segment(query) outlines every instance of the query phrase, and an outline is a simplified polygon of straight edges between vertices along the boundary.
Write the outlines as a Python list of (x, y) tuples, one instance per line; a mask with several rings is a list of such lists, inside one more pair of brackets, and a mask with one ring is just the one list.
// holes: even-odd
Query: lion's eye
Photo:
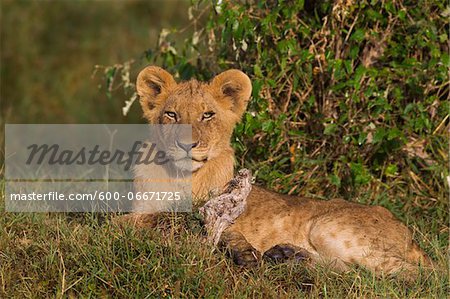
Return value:
[(175, 112), (167, 111), (166, 110), (165, 115), (169, 118), (175, 120), (177, 119), (177, 114)]
[(202, 120), (208, 120), (212, 118), (215, 114), (214, 112), (205, 112), (204, 114), (203, 112)]

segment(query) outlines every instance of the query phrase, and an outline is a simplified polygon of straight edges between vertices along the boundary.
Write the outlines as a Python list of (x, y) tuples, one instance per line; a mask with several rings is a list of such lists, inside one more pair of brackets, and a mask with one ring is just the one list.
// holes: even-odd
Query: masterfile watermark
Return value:
[(191, 125), (29, 125), (11, 125), (7, 124), (5, 128), (5, 166), (6, 192), (5, 203), (6, 211), (43, 212), (121, 212), (190, 211), (192, 206), (191, 200), (192, 188), (191, 180), (192, 174), (191, 153), (185, 148), (180, 148), (178, 144), (191, 142)]
[(170, 161), (164, 151), (156, 150), (156, 143), (149, 144), (139, 141), (135, 141), (130, 151), (126, 152), (119, 150), (112, 152), (108, 150), (100, 150), (100, 145), (95, 145), (91, 150), (83, 146), (79, 151), (75, 151), (68, 149), (61, 149), (58, 144), (49, 145), (47, 144), (33, 144), (27, 147), (30, 151), (26, 164), (29, 165), (36, 159), (36, 164), (41, 165), (46, 162), (51, 165), (69, 165), (73, 164), (82, 165), (91, 165), (99, 164), (105, 166), (115, 162), (119, 165), (124, 165), (124, 170), (127, 171), (131, 169), (132, 165), (149, 164), (154, 163), (157, 165), (163, 165)]

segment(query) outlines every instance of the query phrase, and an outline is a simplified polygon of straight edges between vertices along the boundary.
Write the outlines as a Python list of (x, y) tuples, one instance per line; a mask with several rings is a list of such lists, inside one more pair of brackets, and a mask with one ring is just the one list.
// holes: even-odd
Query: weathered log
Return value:
[(245, 209), (247, 201), (246, 201), (252, 187), (252, 175), (250, 170), (246, 169), (242, 169), (238, 173), (228, 184), (224, 192), (220, 195), (209, 200), (204, 206), (200, 208), (200, 213), (203, 215), (205, 224), (208, 234), (208, 241), (215, 245), (217, 245), (224, 230), (234, 223), (235, 219), (239, 217)]

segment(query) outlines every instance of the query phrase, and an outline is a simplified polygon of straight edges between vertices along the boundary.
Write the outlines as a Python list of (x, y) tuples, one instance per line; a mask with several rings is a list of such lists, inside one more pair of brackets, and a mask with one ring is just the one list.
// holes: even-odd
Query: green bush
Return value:
[[(182, 79), (194, 77), (204, 80), (225, 69), (238, 68), (247, 73), (253, 81), (253, 98), (241, 124), (236, 129), (233, 141), (240, 166), (250, 167), (260, 180), (276, 191), (293, 194), (313, 194), (317, 196), (341, 196), (348, 198), (366, 193), (375, 194), (385, 190), (397, 195), (417, 197), (420, 202), (414, 203), (424, 208), (439, 204), (447, 205), (445, 181), (448, 174), (448, 165), (449, 93), (448, 68), (449, 64), (448, 25), (449, 8), (441, 1), (279, 1), (251, 1), (195, 2), (189, 11), (192, 23), (186, 30), (163, 30), (157, 47), (146, 51), (146, 63), (159, 64)], [(192, 29), (192, 36), (182, 43), (176, 42), (180, 32)]]

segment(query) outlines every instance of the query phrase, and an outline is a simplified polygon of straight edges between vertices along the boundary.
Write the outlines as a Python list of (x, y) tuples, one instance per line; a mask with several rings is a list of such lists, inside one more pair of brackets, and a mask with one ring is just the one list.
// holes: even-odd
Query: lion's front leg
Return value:
[(219, 244), (222, 247), (226, 248), (231, 255), (234, 262), (238, 265), (247, 267), (251, 267), (257, 265), (261, 257), (261, 255), (245, 238), (239, 231), (234, 231), (231, 227), (222, 233), (221, 238)]

